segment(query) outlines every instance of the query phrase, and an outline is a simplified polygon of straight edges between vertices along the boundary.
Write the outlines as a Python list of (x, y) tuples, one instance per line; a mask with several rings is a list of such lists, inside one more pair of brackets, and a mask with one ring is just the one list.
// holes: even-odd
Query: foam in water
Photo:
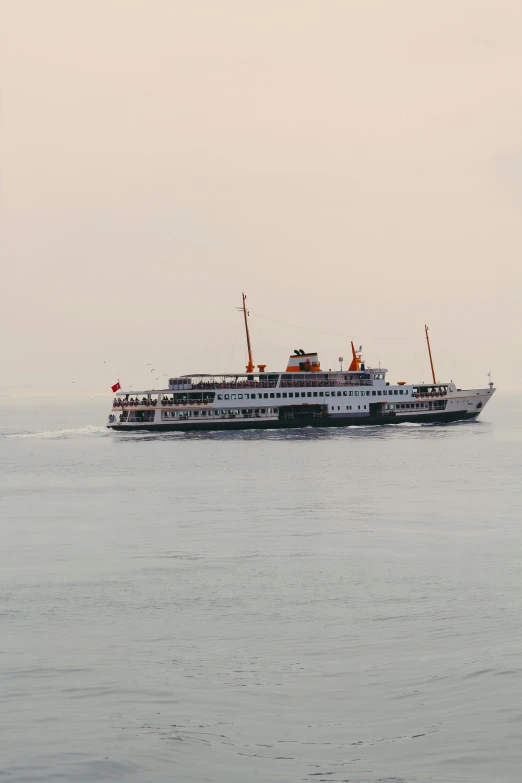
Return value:
[(16, 438), (20, 439), (31, 438), (56, 439), (73, 437), (85, 435), (101, 434), (107, 432), (106, 428), (92, 425), (80, 428), (67, 428), (65, 429), (25, 433), (15, 433), (9, 434), (5, 437), (12, 438)]

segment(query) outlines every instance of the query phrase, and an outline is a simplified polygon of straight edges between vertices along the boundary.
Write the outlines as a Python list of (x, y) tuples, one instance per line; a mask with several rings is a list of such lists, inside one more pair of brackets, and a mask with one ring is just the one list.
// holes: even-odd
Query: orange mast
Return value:
[(437, 383), (434, 368), (431, 350), (430, 342), (428, 332), (428, 327), (429, 326), (425, 325), (425, 332), (427, 343), (428, 349), (431, 368), (433, 383), (435, 384)]
[(243, 306), (237, 309), (242, 310), (244, 317), (247, 344), (248, 356), (248, 364), (246, 367), (246, 371), (250, 373), (254, 371), (254, 367), (252, 353), (249, 331), (248, 322), (248, 314), (246, 307), (246, 297), (245, 293), (242, 293), (243, 302)]

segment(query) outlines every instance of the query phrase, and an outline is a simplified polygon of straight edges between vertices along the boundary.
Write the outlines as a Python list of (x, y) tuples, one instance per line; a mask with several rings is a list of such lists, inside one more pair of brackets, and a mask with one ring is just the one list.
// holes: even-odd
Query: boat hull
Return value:
[(445, 424), (457, 421), (473, 420), (477, 418), (481, 411), (463, 411), (443, 411), (417, 415), (342, 416), (326, 417), (300, 416), (293, 419), (289, 418), (272, 419), (228, 420), (171, 423), (163, 422), (157, 424), (149, 423), (130, 424), (126, 425), (118, 424), (110, 424), (107, 428), (120, 432), (133, 432), (137, 431), (156, 432), (230, 431), (245, 430), (284, 429), (292, 429), (308, 427), (318, 427), (322, 428), (395, 425), (404, 423), (427, 424)]

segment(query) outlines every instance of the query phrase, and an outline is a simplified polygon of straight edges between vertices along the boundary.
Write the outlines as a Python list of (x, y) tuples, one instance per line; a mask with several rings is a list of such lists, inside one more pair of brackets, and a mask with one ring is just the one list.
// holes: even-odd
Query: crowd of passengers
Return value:
[[(313, 380), (281, 380), (279, 386), (284, 388), (301, 387), (315, 387), (348, 386), (372, 385), (372, 381), (368, 379), (351, 379), (347, 380), (321, 379), (315, 379)], [(220, 383), (210, 382), (201, 382), (196, 384), (192, 384), (192, 389), (253, 389), (274, 388), (278, 387), (278, 380), (269, 380), (261, 382), (257, 381), (238, 381), (236, 382), (224, 382)]]
[[(144, 396), (141, 400), (137, 397), (131, 397), (123, 399), (119, 398), (114, 398), (113, 403), (113, 407), (120, 408), (141, 406), (152, 407), (156, 407), (158, 403), (158, 400), (150, 400)], [(159, 402), (163, 406), (186, 404), (208, 404), (213, 402), (213, 397), (205, 397), (197, 399), (192, 399), (176, 400), (172, 397), (163, 397)]]

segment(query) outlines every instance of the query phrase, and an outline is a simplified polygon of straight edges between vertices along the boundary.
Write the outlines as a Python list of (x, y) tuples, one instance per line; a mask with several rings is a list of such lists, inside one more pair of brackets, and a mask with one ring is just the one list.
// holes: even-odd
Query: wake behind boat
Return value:
[(301, 348), (290, 355), (285, 371), (266, 371), (266, 365), (253, 365), (245, 293), (241, 309), (244, 317), (249, 362), (244, 373), (232, 374), (198, 374), (169, 378), (168, 389), (133, 392), (122, 391), (119, 382), (112, 389), (116, 393), (107, 425), (110, 429), (127, 432), (136, 430), (159, 431), (266, 429), (306, 427), (331, 427), (401, 423), (443, 423), (477, 418), (495, 391), (491, 380), (487, 388), (462, 390), (452, 382), (436, 382), (427, 326), (425, 330), (432, 374), (432, 383), (389, 383), (386, 379), (387, 369), (366, 367), (360, 351), (351, 342), (352, 360), (348, 370), (322, 371), (317, 353), (306, 353)]

